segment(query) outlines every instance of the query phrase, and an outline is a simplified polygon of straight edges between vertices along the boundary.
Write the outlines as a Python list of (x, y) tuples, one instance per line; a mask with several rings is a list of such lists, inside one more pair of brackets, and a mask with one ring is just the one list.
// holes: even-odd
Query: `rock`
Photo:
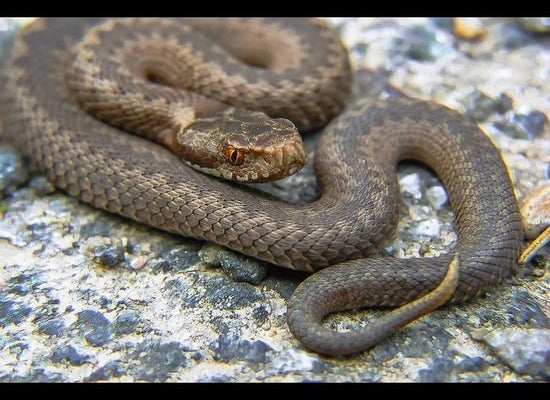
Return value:
[(422, 192), (420, 184), (420, 180), (418, 174), (409, 174), (400, 178), (399, 183), (402, 192), (404, 196), (410, 196), (415, 199), (420, 199), (422, 196)]
[(492, 115), (496, 113), (501, 114), (512, 109), (512, 102), (511, 98), (504, 94), (500, 94), (497, 98), (490, 97), (478, 89), (474, 89), (467, 97), (464, 101), (465, 107), (465, 113), (475, 121), (480, 122), (487, 120)]
[(522, 218), (526, 239), (533, 239), (540, 235), (546, 227), (550, 226), (550, 183), (542, 183), (542, 184), (533, 189), (523, 197), (520, 203), (520, 211)]
[(33, 190), (35, 194), (39, 196), (43, 196), (48, 195), (53, 193), (57, 190), (53, 184), (44, 176), (35, 176), (30, 179), (28, 186)]
[(539, 328), (550, 329), (550, 318), (546, 315), (544, 311), (537, 302), (533, 295), (528, 292), (520, 291), (522, 292), (515, 292), (511, 302), (506, 308), (506, 314), (510, 316), (507, 318), (507, 322), (515, 326), (527, 326), (530, 328)]
[(104, 267), (110, 268), (114, 268), (121, 267), (125, 260), (125, 251), (123, 247), (119, 246), (113, 247), (109, 247), (101, 245), (93, 248), (93, 260), (97, 263)]
[(506, 23), (496, 27), (494, 34), (497, 39), (495, 46), (496, 47), (507, 51), (517, 49), (528, 44), (533, 41), (533, 35), (520, 28), (520, 27), (513, 23)]
[(269, 270), (269, 265), (260, 261), (236, 253), (219, 246), (211, 244), (205, 244), (199, 253), (199, 258), (206, 264), (212, 266), (220, 266), (231, 278), (237, 282), (246, 282), (254, 284), (259, 284), (266, 276)]
[(437, 210), (441, 210), (442, 206), (448, 203), (448, 197), (445, 189), (440, 186), (432, 186), (426, 190), (427, 199), (432, 207)]
[(178, 342), (174, 341), (163, 343), (158, 340), (146, 340), (136, 346), (134, 351), (130, 354), (130, 359), (136, 370), (135, 375), (136, 379), (151, 382), (160, 382), (164, 381), (168, 378), (170, 373), (177, 371), (181, 367), (187, 367), (187, 357), (185, 353), (190, 350)]
[(254, 363), (264, 363), (267, 361), (266, 354), (269, 351), (274, 350), (263, 341), (258, 340), (251, 342), (247, 340), (239, 340), (235, 335), (219, 335), (217, 346), (213, 346), (212, 350), (215, 352), (214, 359), (222, 361), (238, 360), (242, 360)]
[(503, 121), (498, 121), (494, 123), (497, 128), (515, 138), (531, 140), (541, 136), (545, 130), (545, 127), (548, 123), (548, 118), (544, 113), (535, 110), (526, 114), (516, 113), (511, 113), (507, 119)]
[(463, 39), (470, 40), (475, 40), (483, 38), (487, 33), (487, 29), (485, 29), (482, 20), (479, 18), (453, 18), (453, 29), (455, 34), (459, 37)]
[(440, 234), (442, 225), (440, 221), (436, 219), (430, 219), (421, 221), (417, 224), (410, 230), (413, 235), (420, 235), (434, 237), (438, 237)]
[(38, 331), (41, 333), (51, 337), (56, 337), (54, 336), (60, 337), (64, 334), (66, 330), (66, 326), (63, 320), (59, 319), (47, 319), (38, 323)]
[(220, 279), (212, 279), (204, 282), (205, 288), (204, 296), (206, 301), (210, 302), (214, 308), (231, 310), (256, 303), (263, 300), (263, 295), (248, 283), (242, 283), (236, 282), (228, 283), (228, 278), (222, 278)]
[(401, 37), (395, 39), (393, 45), (393, 52), (396, 54), (403, 54), (412, 59), (420, 61), (433, 61), (450, 52), (451, 52), (451, 49), (447, 44), (440, 41), (433, 28), (428, 25), (419, 25), (408, 28), (406, 31)]
[(451, 380), (451, 374), (454, 369), (454, 363), (450, 360), (443, 357), (438, 357), (432, 361), (429, 369), (421, 369), (418, 374), (419, 382), (447, 382)]
[(504, 329), (497, 329), (486, 335), (483, 339), (501, 359), (518, 373), (531, 375), (535, 376), (539, 375), (547, 379), (550, 378), (550, 329), (532, 329), (506, 328)]
[[(289, 332), (285, 316), (287, 298), (309, 274), (272, 267), (263, 279), (244, 272), (246, 282), (236, 282), (220, 269), (208, 267), (197, 255), (204, 243), (164, 232), (92, 208), (56, 189), (44, 176), (36, 176), (4, 199), (5, 212), (0, 220), (0, 330), (0, 382), (148, 381), (269, 382), (404, 382), (422, 381), (497, 382), (533, 382), (548, 378), (517, 373), (482, 343), (473, 342), (469, 332), (481, 327), (492, 330), (498, 327), (547, 328), (549, 307), (546, 274), (542, 278), (518, 276), (467, 303), (445, 306), (415, 322), (371, 350), (350, 357), (326, 357), (307, 350)], [(457, 40), (452, 31), (452, 19), (353, 19), (339, 21), (354, 64), (357, 80), (375, 84), (372, 92), (357, 90), (357, 94), (387, 97), (395, 84), (395, 93), (435, 100), (459, 109), (475, 87), (490, 98), (484, 127), (508, 162), (517, 192), (526, 194), (549, 175), (548, 122), (537, 128), (537, 113), (521, 120), (512, 114), (528, 116), (533, 109), (547, 114), (549, 85), (546, 74), (546, 37), (523, 31), (516, 22), (499, 19), (482, 20), (489, 33), (480, 41)], [(432, 172), (405, 161), (398, 168), (398, 175), (406, 187), (401, 200), (399, 229), (384, 255), (414, 257), (435, 255), (449, 250), (456, 241), (454, 218), (441, 183)], [(314, 131), (305, 138), (309, 162), (303, 170), (283, 182), (253, 187), (296, 204), (319, 198), (312, 160), (319, 137)], [(326, 324), (345, 330), (366, 324), (387, 310), (363, 310), (330, 315)], [(432, 62), (410, 52), (409, 32), (424, 23), (428, 32), (425, 52)], [(536, 142), (517, 138), (492, 125), (502, 119), (514, 131), (524, 124)], [(419, 235), (418, 227), (436, 220), (441, 223), (439, 236)], [(94, 261), (94, 248), (97, 254), (110, 269)], [(430, 46), (434, 45), (444, 52), (430, 55)], [(508, 52), (501, 39), (517, 46)], [(398, 36), (407, 46), (391, 45)], [(368, 69), (376, 72), (372, 76), (362, 73)], [(516, 33), (505, 36), (512, 26)]]
[(117, 317), (113, 325), (113, 333), (116, 335), (124, 335), (129, 334), (136, 331), (137, 327), (142, 323), (139, 312), (133, 311), (129, 311), (125, 310), (120, 312)]
[(263, 282), (264, 286), (273, 290), (277, 293), (283, 298), (288, 299), (292, 294), (300, 282), (304, 280), (307, 276), (307, 274), (301, 272), (295, 271), (283, 271), (273, 270), (271, 274)]
[(83, 224), (80, 228), (80, 234), (87, 238), (96, 236), (105, 237), (112, 237), (112, 230), (109, 223), (103, 218), (99, 218), (91, 222)]
[(113, 361), (109, 361), (99, 368), (95, 370), (83, 381), (87, 382), (104, 381), (109, 380), (109, 378), (118, 377), (122, 375), (122, 369), (118, 362)]
[(32, 308), (25, 305), (25, 304), (4, 298), (0, 293), (0, 327), (5, 328), (11, 324), (17, 325), (21, 323), (29, 316), (32, 311)]
[(89, 356), (80, 354), (73, 346), (70, 345), (66, 346), (61, 346), (54, 349), (50, 359), (55, 363), (67, 362), (72, 365), (77, 366), (83, 365), (89, 358)]
[(83, 335), (87, 342), (93, 346), (103, 346), (111, 340), (111, 322), (100, 312), (92, 310), (83, 310), (77, 314), (79, 319), (70, 327), (75, 328)]
[(181, 307), (188, 307), (193, 308), (201, 306), (203, 298), (204, 297), (197, 293), (197, 289), (194, 284), (191, 288), (184, 280), (177, 278), (169, 279), (164, 285), (163, 292), (165, 292), (170, 300), (176, 304), (181, 305)]
[(483, 358), (477, 356), (471, 357), (465, 356), (456, 366), (456, 368), (462, 371), (467, 372), (479, 372), (484, 370), (490, 366), (490, 363)]
[(4, 145), (0, 145), (0, 191), (3, 196), (11, 194), (14, 190), (25, 182), (28, 178), (28, 171), (24, 165), (22, 157), (9, 146)]
[(165, 272), (176, 272), (188, 269), (200, 261), (198, 250), (199, 246), (184, 244), (186, 245), (179, 245), (176, 247), (163, 254), (163, 258), (158, 262), (153, 263), (151, 267), (155, 270)]
[(524, 17), (522, 18), (518, 18), (520, 25), (525, 29), (532, 32), (539, 33), (550, 33), (550, 17)]

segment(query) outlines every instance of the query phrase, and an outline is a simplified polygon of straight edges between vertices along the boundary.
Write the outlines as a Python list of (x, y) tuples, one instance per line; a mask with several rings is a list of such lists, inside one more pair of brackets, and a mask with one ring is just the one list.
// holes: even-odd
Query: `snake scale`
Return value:
[[(305, 346), (320, 353), (339, 355), (365, 350), (413, 320), (444, 303), (464, 301), (482, 293), (511, 274), (523, 239), (518, 208), (508, 173), (497, 149), (475, 124), (457, 112), (437, 104), (403, 96), (381, 100), (359, 99), (335, 117), (348, 100), (351, 72), (347, 54), (337, 35), (321, 21), (294, 19), (205, 19), (178, 21), (109, 21), (94, 35), (83, 36), (98, 20), (65, 19), (38, 20), (21, 31), (1, 72), (0, 117), (3, 138), (14, 144), (59, 188), (91, 205), (173, 233), (215, 243), (279, 266), (314, 273), (298, 287), (288, 303), (287, 319), (291, 331)], [(302, 130), (333, 120), (324, 128), (314, 160), (321, 196), (311, 203), (298, 205), (260, 196), (242, 187), (189, 168), (170, 150), (98, 120), (83, 110), (66, 81), (81, 82), (79, 77), (68, 78), (66, 66), (77, 51), (87, 51), (90, 59), (109, 31), (112, 43), (133, 50), (105, 53), (103, 61), (124, 75), (136, 65), (147, 65), (148, 73), (117, 83), (95, 71), (100, 87), (115, 88), (119, 95), (133, 100), (142, 114), (148, 116), (151, 103), (197, 105), (209, 96), (240, 109), (255, 104), (272, 117), (288, 116)], [(398, 220), (399, 190), (395, 172), (399, 160), (416, 159), (432, 168), (445, 185), (456, 217), (458, 240), (450, 254), (432, 258), (402, 259), (374, 255), (394, 231)], [(322, 318), (330, 312), (366, 306), (400, 306), (372, 324), (352, 332), (337, 332), (322, 325)], [(163, 70), (176, 73), (181, 68), (189, 68), (180, 74), (183, 80), (201, 81), (196, 85), (163, 76)], [(120, 119), (128, 110), (111, 101), (108, 114)], [(127, 93), (126, 84), (140, 84), (147, 94)], [(202, 95), (190, 94), (192, 84), (202, 91)], [(230, 81), (222, 91), (218, 85), (224, 77)], [(122, 55), (136, 57), (136, 61), (118, 60)], [(181, 42), (181, 48), (171, 55), (172, 47)], [(178, 116), (193, 121), (194, 113)], [(199, 37), (198, 42), (187, 42), (190, 36)], [(165, 141), (166, 125), (158, 141)], [(126, 69), (116, 66), (125, 61)], [(240, 159), (232, 153), (232, 162)]]

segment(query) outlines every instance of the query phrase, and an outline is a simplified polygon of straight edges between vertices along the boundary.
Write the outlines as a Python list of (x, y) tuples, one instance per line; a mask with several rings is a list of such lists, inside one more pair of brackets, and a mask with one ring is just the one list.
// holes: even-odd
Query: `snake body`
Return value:
[[(415, 318), (445, 302), (467, 301), (508, 277), (520, 252), (522, 233), (518, 208), (508, 173), (497, 149), (478, 127), (462, 115), (443, 106), (406, 97), (390, 98), (384, 101), (359, 100), (333, 119), (324, 130), (315, 157), (315, 168), (322, 195), (310, 204), (295, 205), (262, 196), (191, 169), (166, 148), (101, 122), (84, 111), (69, 88), (65, 71), (75, 45), (96, 21), (71, 19), (40, 20), (25, 28), (17, 38), (1, 76), (0, 115), (3, 136), (30, 158), (59, 188), (91, 205), (170, 232), (215, 243), (282, 267), (311, 272), (318, 271), (300, 285), (288, 303), (289, 328), (305, 346), (325, 354), (348, 354), (368, 348)], [(319, 126), (338, 112), (349, 90), (349, 65), (342, 58), (341, 45), (336, 35), (319, 21), (269, 20), (236, 21), (228, 28), (221, 20), (200, 20), (196, 29), (206, 32), (209, 39), (226, 36), (226, 43), (254, 42), (259, 36), (266, 40), (259, 45), (230, 51), (246, 62), (264, 67), (272, 51), (297, 50), (289, 65), (274, 64), (274, 72), (284, 83), (271, 82), (247, 68), (240, 69), (236, 60), (222, 65), (212, 60), (218, 75), (229, 75), (235, 85), (228, 90), (248, 98), (258, 94), (266, 112), (276, 117), (284, 115), (272, 104), (283, 104), (285, 95), (294, 102), (281, 108), (298, 110), (297, 127)], [(450, 254), (433, 258), (407, 259), (373, 256), (393, 232), (398, 219), (399, 193), (395, 172), (398, 161), (413, 158), (430, 166), (444, 182), (457, 220), (458, 242)], [(320, 323), (328, 312), (364, 306), (402, 306), (380, 322), (354, 332), (333, 332)], [(130, 32), (127, 22), (108, 24), (104, 30), (120, 30), (118, 38), (122, 46), (131, 41), (165, 44), (156, 30)], [(324, 79), (336, 96), (304, 92), (313, 79)], [(148, 89), (170, 91), (170, 101), (183, 102), (190, 96), (160, 85)], [(306, 64), (316, 68), (315, 75), (299, 84), (297, 72)], [(275, 86), (284, 98), (267, 99), (268, 84)], [(168, 56), (152, 53), (147, 61), (168, 64)], [(252, 39), (237, 26), (254, 26)], [(281, 37), (285, 40), (269, 48), (273, 36)], [(184, 50), (202, 52), (198, 45), (189, 44)], [(244, 85), (249, 81), (256, 90), (247, 91)], [(164, 30), (174, 37), (172, 25)], [(345, 72), (332, 70), (337, 66)]]

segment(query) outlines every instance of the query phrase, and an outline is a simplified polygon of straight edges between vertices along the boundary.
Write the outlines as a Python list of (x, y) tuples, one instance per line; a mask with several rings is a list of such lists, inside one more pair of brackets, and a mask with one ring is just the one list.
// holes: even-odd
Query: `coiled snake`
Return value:
[[(301, 129), (322, 125), (339, 112), (349, 97), (351, 74), (346, 51), (336, 34), (319, 21), (293, 19), (251, 20), (229, 19), (110, 21), (90, 32), (79, 45), (75, 45), (98, 20), (54, 19), (35, 21), (19, 34), (1, 76), (0, 113), (2, 136), (17, 146), (61, 189), (97, 207), (184, 236), (210, 241), (282, 267), (317, 272), (300, 285), (287, 304), (290, 331), (307, 347), (325, 354), (347, 354), (367, 349), (411, 321), (442, 304), (470, 299), (509, 276), (521, 247), (522, 233), (518, 209), (507, 171), (495, 146), (476, 126), (460, 114), (438, 104), (404, 97), (375, 101), (364, 99), (351, 104), (324, 129), (315, 158), (315, 169), (322, 193), (318, 201), (298, 206), (267, 198), (190, 168), (168, 149), (99, 121), (82, 108), (123, 128), (133, 129), (168, 146), (173, 143), (174, 132), (199, 131), (220, 115), (219, 100), (236, 107), (222, 112), (228, 130), (235, 134), (248, 125), (230, 120), (253, 104), (273, 117), (288, 117)], [(400, 259), (373, 255), (393, 232), (398, 218), (399, 192), (394, 170), (399, 160), (418, 159), (433, 169), (445, 184), (457, 219), (458, 241), (451, 254), (434, 258)], [(333, 311), (366, 306), (402, 306), (371, 325), (354, 332), (335, 332), (321, 325), (322, 317)], [(247, 164), (249, 156), (233, 144), (213, 145), (208, 138), (206, 144), (223, 153), (221, 158), (233, 165)], [(85, 94), (75, 94), (74, 87), (96, 85)], [(203, 154), (197, 158), (215, 165), (220, 163)], [(119, 106), (115, 97), (123, 97), (128, 104)], [(296, 165), (278, 171), (292, 174)], [(218, 173), (235, 179), (237, 173)], [(265, 176), (247, 172), (252, 178)], [(199, 89), (203, 95), (189, 93)]]

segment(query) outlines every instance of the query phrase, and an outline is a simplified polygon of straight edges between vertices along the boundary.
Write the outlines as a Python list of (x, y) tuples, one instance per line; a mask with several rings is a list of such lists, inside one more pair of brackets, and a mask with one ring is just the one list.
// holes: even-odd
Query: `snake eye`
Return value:
[(224, 156), (226, 160), (226, 161), (235, 166), (243, 165), (244, 161), (244, 152), (235, 148), (231, 146), (227, 146), (224, 150)]

